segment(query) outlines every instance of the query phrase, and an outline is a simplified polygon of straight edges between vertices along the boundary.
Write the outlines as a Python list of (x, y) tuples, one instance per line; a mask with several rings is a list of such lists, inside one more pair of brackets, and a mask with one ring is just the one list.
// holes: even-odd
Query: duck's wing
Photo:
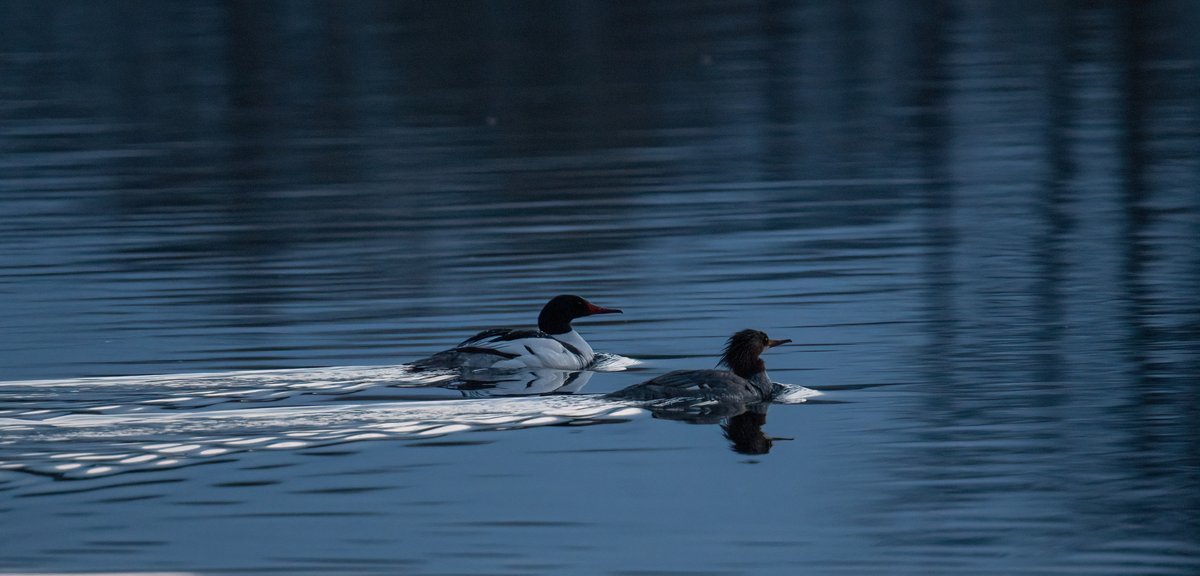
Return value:
[(558, 367), (562, 369), (581, 369), (591, 358), (583, 359), (583, 354), (575, 347), (539, 330), (517, 329), (492, 329), (480, 333), (460, 343), (456, 350), (470, 350), (476, 353), (482, 351), (503, 354), (512, 354), (514, 358), (518, 356), (536, 357), (538, 361), (531, 365), (541, 365)]
[(487, 368), (501, 362), (510, 361), (519, 356), (519, 354), (493, 348), (466, 346), (439, 352), (429, 357), (415, 361), (409, 364), (416, 370), (426, 370), (468, 368)]
[(482, 331), (460, 343), (457, 348), (475, 347), (492, 348), (503, 346), (507, 343), (515, 340), (529, 338), (545, 338), (552, 339), (549, 335), (538, 330), (503, 328), (497, 328)]
[(533, 367), (543, 367), (567, 370), (576, 370), (584, 368), (592, 358), (582, 354), (574, 347), (538, 330), (500, 328), (483, 331), (461, 342), (457, 347), (413, 363), (419, 369), (435, 367), (452, 367), (514, 369)]

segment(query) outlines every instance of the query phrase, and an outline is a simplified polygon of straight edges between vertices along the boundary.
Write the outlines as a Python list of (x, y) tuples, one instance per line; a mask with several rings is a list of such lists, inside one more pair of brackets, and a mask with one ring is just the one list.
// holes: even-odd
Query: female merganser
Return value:
[(594, 350), (570, 325), (574, 319), (597, 314), (621, 313), (621, 310), (597, 306), (578, 296), (561, 294), (551, 299), (543, 308), (538, 319), (538, 330), (500, 328), (483, 331), (461, 342), (458, 346), (413, 363), (417, 369), (444, 368), (485, 368), (500, 369), (549, 368), (561, 370), (582, 370), (594, 360)]
[(712, 401), (743, 406), (770, 400), (775, 388), (767, 373), (760, 355), (767, 349), (787, 343), (792, 340), (773, 340), (761, 331), (748, 329), (737, 332), (728, 340), (719, 364), (727, 366), (732, 371), (716, 370), (686, 370), (674, 371), (645, 382), (608, 394), (609, 398), (640, 401), (661, 400), (681, 400)]

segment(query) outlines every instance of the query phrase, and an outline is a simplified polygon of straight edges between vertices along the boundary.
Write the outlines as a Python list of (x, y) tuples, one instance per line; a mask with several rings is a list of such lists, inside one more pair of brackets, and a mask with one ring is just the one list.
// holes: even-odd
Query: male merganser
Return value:
[(767, 349), (787, 343), (792, 340), (772, 340), (764, 332), (748, 329), (737, 332), (729, 338), (719, 364), (727, 366), (732, 371), (716, 370), (686, 370), (674, 371), (642, 383), (608, 394), (608, 398), (643, 401), (676, 399), (683, 400), (711, 401), (741, 406), (770, 400), (776, 388), (767, 374), (761, 355)]
[(560, 295), (551, 299), (543, 308), (538, 319), (538, 330), (502, 328), (486, 330), (466, 339), (454, 348), (414, 362), (413, 366), (419, 369), (440, 368), (485, 368), (500, 369), (549, 368), (561, 370), (582, 370), (594, 360), (594, 350), (570, 325), (574, 319), (597, 314), (621, 313), (621, 310), (597, 306), (578, 296), (572, 295)]

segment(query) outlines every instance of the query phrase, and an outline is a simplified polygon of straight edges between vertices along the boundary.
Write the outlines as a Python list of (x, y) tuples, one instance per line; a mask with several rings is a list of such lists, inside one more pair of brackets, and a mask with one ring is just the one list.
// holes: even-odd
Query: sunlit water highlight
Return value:
[[(537, 370), (496, 372), (485, 370), (470, 371), (470, 387), (465, 388), (459, 371), (417, 371), (406, 365), (373, 367), (354, 367), (13, 382), (0, 382), (0, 469), (72, 479), (188, 465), (249, 451), (313, 448), (363, 440), (430, 438), (471, 431), (506, 430), (553, 425), (583, 425), (623, 421), (646, 414), (637, 404), (604, 399), (596, 395), (571, 395), (579, 392), (592, 373)], [(640, 363), (633, 359), (600, 352), (592, 370), (619, 371)], [(785, 385), (778, 403), (801, 403), (818, 392), (803, 387)], [(452, 395), (455, 389), (470, 400), (436, 400)], [(389, 393), (403, 401), (387, 401)]]

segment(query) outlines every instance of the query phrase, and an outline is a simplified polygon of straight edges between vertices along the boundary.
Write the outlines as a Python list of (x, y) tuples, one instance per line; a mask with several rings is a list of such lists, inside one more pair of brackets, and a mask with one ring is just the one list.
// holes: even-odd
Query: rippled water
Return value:
[[(1007, 3), (491, 3), (5, 3), (0, 21), (0, 392), (0, 572), (655, 574), (1193, 574), (1200, 570), (1200, 59), (1197, 6), (1181, 2), (1011, 5)], [(772, 376), (798, 392), (791, 402), (738, 421), (682, 423), (597, 396), (677, 368), (711, 368), (727, 335), (746, 326), (796, 341), (765, 356)], [(450, 346), (484, 327), (531, 325), (547, 297), (572, 292), (626, 313), (578, 320), (576, 327), (609, 362), (597, 372), (520, 374), (467, 382), (445, 374), (412, 374), (403, 364)]]

